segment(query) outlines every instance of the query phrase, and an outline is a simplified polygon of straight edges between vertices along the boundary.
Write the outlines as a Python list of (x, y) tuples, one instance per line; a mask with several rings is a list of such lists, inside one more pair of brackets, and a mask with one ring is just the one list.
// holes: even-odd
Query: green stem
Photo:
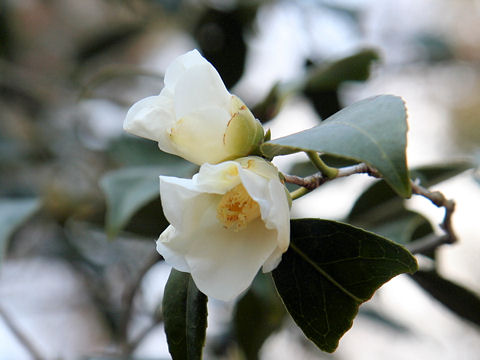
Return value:
[(331, 167), (324, 163), (322, 159), (320, 157), (317, 152), (313, 151), (307, 151), (306, 153), (311, 161), (322, 174), (329, 179), (332, 179), (338, 176), (338, 169), (333, 167)]
[(301, 187), (297, 189), (291, 192), (290, 191), (290, 195), (292, 199), (293, 200), (297, 199), (305, 195), (311, 191), (311, 190), (308, 189), (304, 187)]

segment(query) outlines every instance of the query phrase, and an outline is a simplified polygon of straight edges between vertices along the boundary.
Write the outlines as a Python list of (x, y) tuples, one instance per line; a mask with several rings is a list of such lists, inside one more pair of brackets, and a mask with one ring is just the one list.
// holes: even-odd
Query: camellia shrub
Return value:
[[(126, 132), (156, 141), (161, 150), (179, 156), (201, 167), (192, 178), (183, 176), (188, 163), (160, 176), (160, 195), (164, 215), (170, 225), (161, 233), (157, 243), (157, 251), (172, 268), (165, 290), (162, 310), (170, 353), (174, 359), (201, 359), (207, 324), (207, 297), (223, 300), (246, 299), (251, 287), (266, 286), (258, 272), (270, 274), (283, 305), (306, 336), (323, 351), (334, 352), (342, 335), (351, 327), (361, 304), (369, 300), (378, 288), (398, 274), (416, 272), (418, 268), (414, 253), (426, 253), (436, 246), (456, 240), (450, 220), (455, 204), (437, 192), (431, 193), (425, 187), (434, 181), (427, 171), (417, 170), (417, 181), (412, 181), (406, 159), (407, 112), (403, 100), (397, 96), (383, 95), (366, 99), (344, 108), (313, 128), (274, 140), (241, 100), (228, 92), (215, 68), (195, 49), (177, 58), (165, 72), (165, 86), (159, 94), (136, 102), (128, 112), (124, 125)], [(313, 218), (290, 219), (291, 202), (335, 179), (361, 173), (380, 179), (360, 197), (349, 216), (348, 223)], [(401, 200), (413, 194), (427, 197), (437, 206), (445, 208), (444, 235), (436, 237), (421, 216), (403, 208)], [(273, 158), (303, 151), (316, 171), (306, 177), (284, 172), (271, 163)], [(400, 208), (400, 216), (386, 217), (376, 223), (368, 215), (368, 210), (387, 203)], [(413, 216), (417, 225), (401, 233), (391, 233), (388, 238), (380, 235), (379, 225), (402, 221), (408, 225)], [(103, 187), (109, 189), (109, 180), (104, 178)], [(269, 98), (281, 100), (282, 94)], [(448, 170), (437, 169), (437, 174)]]

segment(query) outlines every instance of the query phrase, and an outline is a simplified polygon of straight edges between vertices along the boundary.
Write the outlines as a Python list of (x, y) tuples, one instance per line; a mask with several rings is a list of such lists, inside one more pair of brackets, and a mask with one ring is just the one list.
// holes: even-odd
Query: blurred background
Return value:
[[(480, 175), (473, 168), (480, 156), (480, 1), (414, 0), (383, 1), (329, 0), (225, 0), (0, 0), (0, 359), (169, 359), (162, 323), (161, 297), (170, 268), (157, 257), (154, 242), (166, 225), (158, 196), (158, 173), (189, 177), (196, 172), (195, 166), (160, 152), (155, 143), (124, 135), (121, 124), (130, 105), (144, 97), (161, 92), (164, 69), (177, 56), (196, 47), (217, 68), (230, 91), (243, 99), (276, 138), (314, 126), (341, 108), (366, 97), (389, 93), (405, 98), (409, 113), (408, 162), (412, 169), (435, 163), (437, 171), (430, 184), (458, 203), (453, 222), (461, 241), (439, 249), (433, 254), (418, 259), (430, 276), (422, 280), (401, 275), (387, 284), (366, 304), (334, 354), (322, 353), (306, 340), (279, 304), (268, 277), (259, 277), (239, 304), (210, 301), (205, 359), (477, 359), (480, 352), (480, 251), (479, 232)], [(295, 202), (291, 216), (345, 220), (357, 197), (374, 182), (366, 176), (358, 175), (329, 184)], [(414, 197), (401, 205), (420, 214), (429, 231), (439, 233), (443, 212), (424, 199)], [(314, 172), (305, 165), (306, 156), (298, 155), (274, 159), (281, 171), (302, 175)]]

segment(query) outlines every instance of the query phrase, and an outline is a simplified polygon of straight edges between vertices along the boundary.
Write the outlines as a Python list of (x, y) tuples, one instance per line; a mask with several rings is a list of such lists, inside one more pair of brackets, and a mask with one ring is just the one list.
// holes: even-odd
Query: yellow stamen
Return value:
[(217, 207), (217, 217), (226, 229), (231, 229), (236, 232), (246, 228), (247, 224), (261, 216), (260, 208), (257, 202), (252, 199), (246, 190), (243, 184), (239, 184), (224, 194), (220, 202)]

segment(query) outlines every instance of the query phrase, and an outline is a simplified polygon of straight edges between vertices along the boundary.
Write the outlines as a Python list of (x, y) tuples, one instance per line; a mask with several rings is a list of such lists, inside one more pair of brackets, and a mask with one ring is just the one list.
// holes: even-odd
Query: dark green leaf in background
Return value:
[(381, 325), (390, 330), (400, 333), (404, 334), (411, 333), (411, 330), (406, 326), (399, 322), (395, 319), (391, 318), (390, 316), (371, 307), (368, 308), (362, 307), (359, 310), (359, 315), (369, 319), (371, 321), (373, 321), (380, 325)]
[(280, 328), (286, 313), (285, 309), (276, 292), (270, 275), (259, 273), (246, 294), (237, 302), (234, 315), (234, 322), (236, 338), (247, 360), (255, 360), (259, 358), (258, 354), (265, 340), (274, 332)]
[(189, 273), (185, 273), (172, 269), (166, 285), (163, 300), (163, 310), (165, 326), (169, 350), (173, 360), (196, 360), (202, 358), (202, 352), (205, 341), (207, 322), (207, 297), (197, 289)]
[(460, 161), (438, 164), (434, 164), (417, 167), (411, 170), (411, 178), (414, 180), (419, 180), (421, 185), (428, 188), (441, 182), (460, 174), (465, 171), (474, 167), (474, 163), (464, 160)]
[(255, 17), (257, 7), (252, 2), (251, 6), (240, 6), (231, 10), (207, 9), (198, 21), (193, 31), (194, 38), (199, 45), (202, 54), (219, 72), (227, 88), (231, 88), (241, 77), (244, 71), (247, 49), (244, 33)]
[[(107, 203), (106, 226), (106, 230), (109, 237), (114, 237), (129, 221), (136, 212), (153, 200), (159, 199), (159, 176), (162, 175), (184, 177), (190, 177), (197, 168), (197, 166), (172, 155), (164, 154), (164, 160), (161, 165), (130, 167), (110, 172), (103, 176), (100, 182), (101, 187), (105, 194)], [(159, 213), (158, 218), (160, 222), (164, 214)]]
[(300, 151), (315, 151), (349, 158), (368, 163), (379, 171), (391, 187), (402, 197), (410, 197), (411, 191), (405, 155), (407, 126), (405, 105), (401, 98), (389, 95), (382, 95), (355, 103), (343, 109), (335, 114), (318, 126), (298, 133), (264, 143), (261, 147), (261, 151), (268, 157), (289, 154)]
[[(356, 201), (348, 217), (348, 222), (352, 222), (364, 226), (370, 226), (384, 222), (390, 219), (398, 217), (401, 212), (405, 211), (403, 200), (383, 181), (377, 181), (364, 191)], [(421, 185), (427, 188), (455, 176), (472, 167), (471, 163), (463, 161), (453, 163), (424, 166), (415, 168), (410, 171), (411, 178), (415, 180), (419, 180)]]
[[(101, 179), (100, 183), (101, 187), (105, 194), (107, 203), (107, 212), (105, 221), (107, 234), (111, 238), (115, 236), (128, 222), (135, 212), (155, 198), (159, 198), (159, 176), (161, 173), (159, 167), (135, 167), (131, 168), (126, 168), (108, 173)], [(158, 215), (160, 220), (161, 214)]]
[(77, 51), (75, 58), (81, 64), (95, 57), (103, 54), (107, 51), (111, 50), (115, 47), (125, 46), (131, 40), (136, 36), (140, 35), (145, 28), (145, 23), (141, 22), (139, 23), (131, 23), (119, 24), (115, 26), (109, 26), (102, 29), (93, 29), (89, 36), (83, 40)]
[[(433, 228), (429, 221), (422, 215), (409, 210), (405, 207), (404, 200), (397, 195), (384, 181), (377, 181), (365, 190), (356, 201), (347, 218), (348, 222), (374, 232), (380, 235), (402, 244), (418, 239), (429, 234), (433, 233)], [(453, 162), (455, 163), (440, 164), (418, 167), (410, 171), (411, 177), (416, 181), (418, 180), (422, 186), (429, 187), (455, 176), (472, 167), (471, 163), (465, 161)]]
[(360, 195), (354, 204), (348, 216), (348, 222), (368, 227), (387, 221), (398, 216), (398, 214), (406, 210), (404, 208), (403, 199), (398, 196), (385, 181), (376, 181)]
[(352, 226), (334, 221), (311, 219), (300, 219), (291, 221), (291, 243), (280, 264), (273, 272), (276, 287), (287, 309), (306, 336), (324, 351), (333, 352), (338, 345), (338, 341), (351, 326), (361, 304), (370, 299), (378, 288), (396, 275), (407, 272), (414, 273), (417, 269), (416, 260), (406, 249), (386, 239)]
[(13, 199), (9, 198), (0, 199), (0, 266), (6, 252), (8, 244), (8, 240), (17, 228), (40, 208), (41, 202), (36, 198)]
[(307, 62), (307, 66), (312, 69), (307, 76), (303, 89), (303, 93), (310, 101), (321, 119), (324, 120), (341, 109), (338, 89), (341, 84), (347, 81), (363, 81), (367, 80), (370, 74), (370, 67), (373, 61), (378, 60), (378, 54), (373, 50), (367, 49), (359, 52), (351, 56), (329, 63), (316, 66), (312, 62)]
[(357, 200), (347, 218), (347, 222), (373, 232), (401, 244), (406, 244), (412, 241), (433, 233), (433, 228), (429, 220), (419, 213), (409, 210), (405, 207), (403, 199), (399, 197), (384, 181), (377, 181), (366, 190)]
[(412, 275), (413, 280), (425, 290), (429, 294), (457, 315), (479, 326), (480, 326), (480, 299), (479, 295), (468, 289), (442, 277), (436, 271), (419, 271)]
[(353, 55), (325, 65), (323, 66), (319, 66), (310, 73), (304, 89), (311, 91), (331, 89), (335, 89), (342, 83), (346, 81), (363, 81), (367, 80), (370, 74), (370, 67), (373, 61), (375, 61), (379, 59), (377, 52), (371, 49), (365, 49)]
[(434, 231), (432, 226), (428, 219), (416, 212), (407, 210), (406, 209), (400, 213), (399, 213), (397, 217), (393, 218), (386, 222), (380, 223), (366, 228), (370, 231), (387, 238), (397, 243), (404, 245), (408, 244), (410, 242), (433, 233)]

